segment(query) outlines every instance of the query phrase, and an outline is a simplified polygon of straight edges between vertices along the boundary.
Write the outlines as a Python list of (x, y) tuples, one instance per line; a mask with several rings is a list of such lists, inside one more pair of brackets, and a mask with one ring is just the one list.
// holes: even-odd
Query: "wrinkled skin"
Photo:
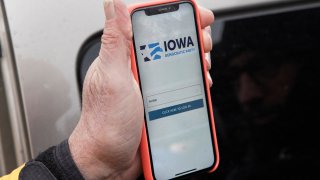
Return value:
[[(79, 122), (69, 138), (70, 151), (76, 164), (83, 176), (87, 179), (135, 179), (141, 174), (141, 164), (139, 152), (139, 148), (144, 118), (144, 114), (142, 98), (137, 82), (135, 81), (131, 70), (130, 57), (130, 45), (132, 38), (131, 20), (126, 5), (120, 0), (105, 0), (104, 5), (105, 15), (106, 19), (103, 34), (101, 39), (102, 43), (99, 55), (90, 67), (86, 76), (83, 89), (83, 100), (81, 117)], [(209, 52), (212, 48), (211, 30), (209, 25), (213, 23), (214, 17), (211, 11), (200, 7), (201, 21), (205, 52)], [(207, 66), (207, 70), (211, 69), (210, 55), (206, 57)], [(212, 81), (208, 72), (208, 80), (211, 86)]]

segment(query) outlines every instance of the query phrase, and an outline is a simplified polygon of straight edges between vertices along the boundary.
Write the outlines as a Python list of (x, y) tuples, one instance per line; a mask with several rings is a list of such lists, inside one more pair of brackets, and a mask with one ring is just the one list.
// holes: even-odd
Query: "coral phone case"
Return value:
[[(195, 0), (156, 0), (148, 2), (137, 4), (132, 5), (128, 8), (130, 15), (137, 9), (145, 7), (165, 4), (167, 3), (188, 1), (193, 5), (195, 13), (196, 19), (196, 27), (198, 30), (198, 38), (200, 42), (202, 65), (203, 71), (206, 72), (206, 68), (204, 51), (203, 46), (203, 39), (201, 31), (200, 17), (200, 13), (197, 5)], [(155, 179), (153, 173), (149, 150), (148, 139), (146, 129), (146, 123), (144, 123), (141, 142), (140, 147), (142, 162), (143, 170), (145, 179), (150, 180)], [(212, 129), (213, 144), (213, 148), (215, 157), (215, 161), (213, 166), (208, 172), (212, 172), (216, 170), (218, 166), (219, 162), (219, 155), (217, 141), (215, 125), (214, 121), (213, 110), (211, 101), (210, 86), (208, 82), (209, 81), (205, 81), (205, 86), (207, 95), (207, 99), (211, 121)], [(135, 55), (135, 50), (132, 42), (131, 47), (131, 66), (134, 77), (139, 85), (139, 78), (137, 70), (137, 65)], [(207, 73), (204, 73), (204, 78), (207, 79)]]

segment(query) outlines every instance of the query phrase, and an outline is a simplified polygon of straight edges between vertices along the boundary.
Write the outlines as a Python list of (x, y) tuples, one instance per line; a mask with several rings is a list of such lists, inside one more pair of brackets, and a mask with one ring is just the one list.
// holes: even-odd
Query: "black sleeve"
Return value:
[(46, 179), (71, 180), (75, 179), (78, 180), (82, 180), (84, 179), (81, 174), (73, 160), (71, 154), (67, 139), (57, 146), (51, 147), (42, 153), (33, 160), (27, 163), (21, 171), (20, 176), (19, 174), (19, 179), (25, 180), (34, 179)]

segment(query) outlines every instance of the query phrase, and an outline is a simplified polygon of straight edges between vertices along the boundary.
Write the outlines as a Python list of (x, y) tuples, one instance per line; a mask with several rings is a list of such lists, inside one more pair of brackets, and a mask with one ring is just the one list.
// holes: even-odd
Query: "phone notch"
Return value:
[(179, 10), (179, 4), (172, 4), (168, 5), (163, 5), (150, 8), (144, 10), (146, 15), (149, 16), (160, 14), (172, 12)]

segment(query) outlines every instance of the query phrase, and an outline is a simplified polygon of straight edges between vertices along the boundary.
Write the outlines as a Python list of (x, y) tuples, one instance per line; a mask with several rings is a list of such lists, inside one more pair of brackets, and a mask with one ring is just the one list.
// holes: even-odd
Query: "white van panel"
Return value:
[(58, 143), (68, 137), (78, 120), (80, 115), (80, 103), (79, 94), (76, 77), (76, 58), (79, 50), (83, 42), (92, 34), (102, 29), (104, 22), (103, 8), (101, 1), (70, 0), (69, 1), (33, 0), (26, 1), (10, 0), (5, 0), (5, 4), (19, 76), (23, 98), (32, 151), (32, 155), (35, 156), (40, 152), (50, 146)]

